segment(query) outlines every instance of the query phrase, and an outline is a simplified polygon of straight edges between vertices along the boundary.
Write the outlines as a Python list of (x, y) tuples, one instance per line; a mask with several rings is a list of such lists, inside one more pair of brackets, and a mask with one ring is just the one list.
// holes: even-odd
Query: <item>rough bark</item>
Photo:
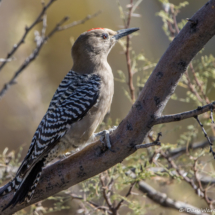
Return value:
[[(191, 18), (195, 22), (188, 22), (185, 26), (169, 46), (157, 65), (128, 114), (118, 127), (116, 131), (111, 134), (111, 140), (114, 152), (107, 150), (100, 141), (91, 144), (78, 153), (45, 168), (35, 194), (32, 200), (29, 204), (17, 205), (16, 207), (5, 210), (1, 215), (11, 214), (33, 203), (46, 198), (98, 174), (122, 161), (128, 156), (135, 152), (134, 146), (142, 143), (146, 135), (150, 130), (155, 122), (155, 119), (160, 116), (170, 97), (174, 92), (178, 82), (192, 59), (215, 34), (215, 0), (211, 0), (206, 4)], [(12, 197), (13, 193), (0, 198), (0, 209), (6, 205)]]

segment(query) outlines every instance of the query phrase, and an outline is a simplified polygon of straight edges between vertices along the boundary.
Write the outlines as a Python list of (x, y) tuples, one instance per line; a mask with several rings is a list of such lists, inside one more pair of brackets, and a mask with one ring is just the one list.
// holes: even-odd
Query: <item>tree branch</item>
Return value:
[(155, 125), (160, 124), (172, 122), (176, 121), (180, 121), (186, 119), (194, 117), (209, 111), (211, 111), (211, 108), (215, 109), (215, 101), (207, 105), (200, 107), (197, 108), (197, 109), (185, 112), (179, 113), (180, 114), (167, 115), (156, 118), (153, 124)]
[[(133, 83), (133, 73), (131, 67), (130, 49), (130, 37), (129, 34), (126, 38), (126, 51), (125, 49), (126, 60), (128, 72), (128, 84), (130, 92), (130, 96), (131, 96), (132, 103), (134, 103), (135, 99), (135, 91)], [(130, 6), (128, 14), (127, 23), (125, 24), (125, 28), (129, 28), (132, 14), (133, 4), (133, 0), (130, 0)]]
[(198, 79), (195, 72), (192, 62), (191, 62), (189, 66), (193, 75), (195, 81), (197, 86), (198, 86), (201, 93), (204, 98), (204, 99), (207, 103), (208, 105), (210, 102), (210, 100), (209, 99), (204, 92), (202, 85)]
[[(169, 151), (166, 151), (166, 155), (167, 157), (171, 157), (175, 159), (175, 157), (178, 157), (187, 152), (187, 150), (195, 150), (200, 148), (204, 148), (208, 146), (208, 140), (203, 142), (198, 143), (194, 143), (190, 145), (187, 147), (181, 147), (173, 149)], [(215, 141), (215, 137), (210, 137), (210, 139), (213, 143)]]
[[(201, 210), (200, 209), (193, 206), (184, 202), (174, 200), (168, 197), (166, 193), (162, 193), (156, 190), (147, 183), (143, 181), (139, 181), (139, 190), (145, 194), (146, 194), (147, 197), (156, 203), (164, 207), (171, 208), (172, 208), (179, 211), (180, 212), (185, 212), (189, 214), (202, 214)], [(127, 171), (126, 175), (128, 175), (133, 179), (137, 178), (136, 177), (135, 170), (131, 170)], [(166, 171), (166, 169), (165, 168), (159, 168), (164, 170), (162, 171)], [(176, 175), (177, 173), (175, 172), (172, 174)], [(161, 171), (163, 170), (159, 170), (159, 172)], [(152, 169), (151, 167), (150, 169)], [(153, 172), (155, 172), (154, 170)]]
[(33, 23), (28, 28), (26, 25), (25, 30), (25, 32), (17, 44), (14, 45), (12, 49), (8, 54), (4, 61), (3, 62), (0, 66), (0, 72), (1, 70), (4, 66), (5, 66), (7, 62), (9, 62), (11, 57), (17, 50), (20, 46), (20, 45), (24, 44), (26, 36), (35, 25), (41, 22), (42, 18), (47, 10), (51, 5), (52, 3), (56, 1), (57, 0), (51, 0), (46, 4), (48, 5), (43, 5), (42, 11), (40, 13)]
[[(138, 98), (125, 118), (118, 127), (110, 136), (111, 141), (114, 152), (112, 152), (102, 145), (101, 141), (97, 141), (87, 146), (79, 152), (67, 158), (50, 165), (43, 170), (42, 176), (35, 193), (30, 203), (17, 205), (13, 208), (9, 208), (2, 213), (2, 215), (11, 214), (29, 205), (44, 199), (59, 192), (100, 173), (121, 162), (130, 155), (135, 152), (135, 145), (141, 144), (153, 125), (156, 118), (159, 118), (170, 97), (174, 92), (178, 82), (192, 59), (215, 34), (215, 11), (214, 13), (215, 0), (211, 0), (206, 4), (192, 17), (192, 20), (198, 20), (198, 23), (194, 25), (188, 22), (172, 42), (162, 57), (140, 93)], [(13, 197), (13, 193), (10, 193), (0, 198), (0, 208), (4, 207)]]
[(185, 76), (187, 80), (186, 79), (187, 83), (186, 83), (191, 93), (195, 95), (197, 97), (198, 101), (200, 101), (203, 105), (204, 101), (203, 100), (197, 91), (194, 84), (192, 84), (190, 78), (189, 79), (188, 69), (185, 73)]
[(155, 140), (151, 143), (147, 143), (139, 145), (136, 145), (135, 147), (136, 149), (147, 148), (153, 146), (161, 146), (160, 139), (160, 138), (162, 135), (162, 134), (160, 131), (157, 135), (157, 139)]
[(73, 27), (77, 25), (83, 24), (87, 21), (99, 15), (99, 13), (100, 15), (102, 11), (99, 11), (94, 14), (86, 16), (84, 19), (77, 21), (75, 21), (67, 25), (66, 25), (59, 27), (58, 31), (66, 30), (67, 29)]
[(200, 209), (193, 206), (184, 202), (174, 200), (168, 197), (166, 193), (162, 193), (156, 190), (148, 184), (143, 181), (140, 181), (139, 183), (139, 187), (140, 191), (147, 195), (148, 199), (149, 198), (156, 203), (164, 207), (171, 208), (172, 208), (181, 212), (189, 214), (200, 215), (206, 215), (206, 213), (202, 213)]
[[(125, 196), (126, 198), (131, 195), (132, 190), (134, 186), (136, 183), (137, 182), (135, 182), (131, 183), (131, 184), (128, 191)], [(119, 209), (125, 200), (123, 199), (121, 200), (120, 201), (115, 208), (116, 211), (119, 210)]]
[(71, 193), (70, 195), (72, 198), (73, 199), (81, 200), (85, 202), (90, 205), (90, 206), (96, 210), (100, 210), (104, 212), (107, 212), (108, 214), (112, 214), (109, 210), (109, 208), (105, 206), (101, 206), (91, 201), (87, 200), (86, 200), (81, 196), (79, 196), (75, 194)]
[(20, 67), (15, 73), (8, 83), (6, 83), (0, 92), (0, 101), (2, 98), (12, 85), (14, 85), (16, 82), (17, 77), (21, 74), (24, 69), (34, 60), (35, 60), (38, 55), (39, 55), (40, 51), (43, 46), (56, 32), (68, 29), (77, 25), (82, 24), (88, 20), (96, 16), (101, 13), (100, 11), (92, 15), (89, 15), (82, 20), (74, 22), (70, 24), (63, 26), (62, 25), (70, 18), (68, 17), (64, 17), (50, 32), (47, 36), (43, 36), (44, 29), (45, 29), (43, 25), (42, 33), (40, 39), (36, 40), (37, 45), (36, 47), (30, 55), (26, 58), (24, 62)]
[(213, 144), (208, 135), (207, 134), (207, 133), (204, 128), (203, 124), (199, 121), (198, 116), (194, 116), (194, 117), (197, 121), (199, 125), (200, 125), (202, 130), (204, 134), (204, 135), (208, 141), (210, 149), (210, 151), (212, 154), (215, 159), (215, 152), (214, 152), (212, 147), (213, 145)]
[(100, 180), (102, 187), (103, 193), (103, 197), (105, 201), (108, 206), (109, 210), (112, 211), (113, 207), (110, 199), (106, 192), (106, 188), (107, 189), (105, 185), (104, 178), (104, 177), (101, 173), (100, 175)]
[(185, 175), (184, 172), (184, 171), (179, 168), (173, 160), (172, 158), (165, 156), (167, 155), (163, 152), (161, 152), (162, 155), (165, 159), (166, 157), (166, 159), (171, 166), (171, 167), (175, 169), (178, 175), (178, 176), (182, 176), (180, 177), (191, 186), (198, 196), (202, 197), (203, 198), (204, 198), (204, 194), (199, 188), (196, 184), (194, 180), (194, 179), (189, 178), (186, 173)]

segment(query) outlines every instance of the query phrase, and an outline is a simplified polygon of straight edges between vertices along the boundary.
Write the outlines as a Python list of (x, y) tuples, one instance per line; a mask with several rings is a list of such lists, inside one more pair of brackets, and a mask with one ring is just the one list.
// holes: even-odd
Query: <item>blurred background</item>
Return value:
[[(73, 41), (83, 32), (89, 29), (97, 27), (109, 28), (115, 30), (121, 29), (123, 25), (116, 0), (61, 0), (56, 2), (47, 10), (47, 33), (65, 16), (69, 16), (70, 18), (67, 23), (83, 19), (89, 14), (93, 14), (99, 11), (103, 11), (99, 15), (89, 20), (85, 23), (63, 31), (57, 32), (43, 47), (40, 54), (30, 66), (26, 68), (18, 78), (16, 84), (12, 86), (6, 94), (0, 101), (0, 151), (2, 151), (7, 147), (11, 150), (19, 151), (20, 146), (23, 146), (22, 158), (24, 157), (27, 151), (33, 135), (38, 125), (46, 111), (50, 101), (57, 87), (66, 74), (72, 68), (71, 49)], [(139, 35), (132, 38), (132, 47), (135, 53), (143, 53), (148, 60), (156, 63), (161, 57), (167, 48), (170, 42), (162, 29), (163, 23), (160, 17), (155, 14), (163, 9), (162, 4), (157, 0), (143, 0), (135, 12), (141, 15), (132, 18), (130, 27), (140, 27)], [(42, 7), (40, 0), (35, 1), (23, 0), (2, 0), (0, 6), (0, 58), (5, 58), (7, 54), (23, 35), (25, 27), (30, 25), (38, 15)], [(34, 30), (40, 30), (43, 24), (38, 24), (29, 34), (26, 39), (24, 44), (16, 52), (12, 61), (8, 63), (0, 73), (0, 90), (23, 62), (27, 56), (29, 56), (35, 46), (34, 37)], [(122, 120), (126, 115), (131, 107), (131, 103), (125, 95), (125, 90), (129, 90), (127, 84), (115, 80), (115, 92), (111, 109), (110, 116), (113, 122)], [(122, 47), (117, 43), (107, 58), (111, 66), (115, 77), (118, 77), (118, 70), (122, 70), (127, 78), (127, 70), (125, 58)], [(178, 22), (182, 19), (189, 18), (208, 1), (204, 0), (198, 1), (194, 0), (190, 0), (188, 6), (182, 9), (177, 18)], [(164, 113), (175, 113), (192, 109), (196, 107), (193, 102), (185, 103), (171, 100), (165, 109)], [(164, 134), (162, 141), (170, 142), (174, 142), (179, 135), (178, 130), (173, 130), (171, 126), (168, 127), (171, 132)], [(203, 51), (205, 55), (211, 53), (215, 56), (215, 39), (213, 38), (206, 46)], [(124, 10), (129, 2), (128, 0), (121, 0), (120, 2)], [(183, 96), (185, 92), (182, 88), (178, 87), (177, 94)], [(166, 214), (178, 214), (170, 210), (164, 210)], [(172, 0), (171, 3), (177, 4), (182, 1), (176, 0)], [(187, 121), (179, 123), (182, 127), (187, 125)], [(214, 93), (208, 95), (211, 100), (214, 100)], [(134, 74), (134, 81), (136, 83), (137, 74)], [(140, 76), (145, 76), (143, 72)], [(136, 95), (139, 93), (137, 88)], [(179, 197), (175, 193), (174, 196)]]

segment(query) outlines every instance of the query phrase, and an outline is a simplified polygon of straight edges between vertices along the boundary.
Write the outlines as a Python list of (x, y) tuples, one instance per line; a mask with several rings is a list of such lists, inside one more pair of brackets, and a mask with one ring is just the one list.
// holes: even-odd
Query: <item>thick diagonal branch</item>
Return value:
[[(141, 144), (153, 125), (156, 118), (160, 117), (171, 95), (173, 94), (180, 79), (192, 59), (215, 34), (215, 0), (211, 0), (206, 4), (192, 17), (192, 20), (198, 20), (197, 24), (188, 22), (172, 42), (162, 57), (143, 88), (138, 98), (127, 115), (117, 128), (110, 136), (111, 141), (114, 153), (105, 148), (100, 141), (98, 141), (89, 145), (79, 152), (44, 169), (41, 180), (38, 185), (34, 196), (29, 204), (17, 205), (16, 207), (5, 210), (1, 215), (11, 214), (29, 205), (44, 199), (67, 188), (98, 174), (120, 162), (130, 155), (135, 152), (135, 145)], [(14, 194), (10, 193), (0, 199), (0, 209), (8, 203)]]

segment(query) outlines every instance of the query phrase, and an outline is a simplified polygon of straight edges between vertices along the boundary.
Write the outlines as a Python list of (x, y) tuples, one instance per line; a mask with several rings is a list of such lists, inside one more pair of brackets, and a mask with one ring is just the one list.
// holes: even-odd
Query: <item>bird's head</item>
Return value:
[(77, 39), (74, 44), (72, 48), (72, 56), (74, 64), (73, 68), (74, 67), (78, 67), (75, 65), (79, 64), (78, 65), (85, 63), (91, 65), (101, 63), (101, 61), (106, 61), (109, 53), (113, 46), (115, 45), (116, 41), (123, 37), (128, 35), (140, 29), (138, 28), (133, 28), (125, 29), (117, 31), (118, 32), (105, 28), (93, 28), (81, 34)]

